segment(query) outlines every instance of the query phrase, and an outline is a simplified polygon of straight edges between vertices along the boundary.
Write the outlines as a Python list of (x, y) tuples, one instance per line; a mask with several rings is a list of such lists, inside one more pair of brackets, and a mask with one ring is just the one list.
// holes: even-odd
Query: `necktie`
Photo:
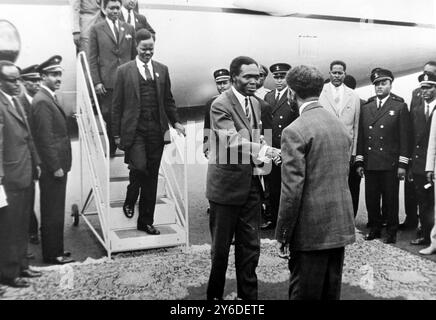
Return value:
[(337, 87), (335, 87), (335, 96), (334, 100), (336, 105), (339, 105), (340, 99), (339, 92), (339, 88)]
[(116, 41), (118, 44), (119, 38), (119, 32), (116, 24), (116, 20), (114, 20), (112, 21), (114, 26), (114, 30)]
[(153, 80), (152, 75), (151, 77), (151, 73), (147, 65), (148, 64), (144, 64), (144, 69), (147, 80), (151, 80), (149, 81)]
[(131, 9), (129, 9), (128, 12), (128, 16), (127, 23), (130, 24), (131, 24)]
[(56, 94), (53, 95), (55, 103), (59, 105), (59, 102), (57, 97)]
[(429, 104), (426, 103), (425, 106), (425, 118), (427, 122), (430, 116), (429, 109)]
[(23, 121), (24, 119), (24, 117), (21, 111), (21, 109), (18, 101), (16, 97), (12, 97), (13, 104), (16, 111), (21, 118)]
[(275, 105), (278, 105), (280, 98), (280, 93), (278, 90), (277, 93), (275, 101)]
[(251, 125), (250, 109), (249, 98), (247, 97), (245, 97), (245, 113)]
[(379, 102), (377, 109), (380, 110), (382, 106), (382, 102), (380, 99)]

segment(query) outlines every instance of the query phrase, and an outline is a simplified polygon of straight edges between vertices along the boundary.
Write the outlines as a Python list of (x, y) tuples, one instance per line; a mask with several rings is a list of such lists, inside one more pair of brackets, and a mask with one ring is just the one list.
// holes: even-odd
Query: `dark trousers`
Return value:
[(387, 230), (388, 234), (396, 234), (399, 222), (399, 181), (397, 177), (397, 170), (381, 171), (369, 170), (365, 172), (365, 197), (368, 214), (368, 221), (372, 230), (376, 231), (380, 231), (382, 227), (382, 217), (380, 203), (382, 199), (382, 205), (386, 215), (387, 221)]
[(354, 217), (356, 217), (358, 209), (359, 200), (360, 188), (361, 178), (359, 174), (357, 174), (356, 169), (354, 165), (350, 165), (350, 169), (348, 179), (348, 183), (352, 199), (353, 209), (354, 213)]
[(111, 125), (111, 119), (112, 119), (111, 115), (112, 105), (113, 89), (105, 89), (107, 90), (106, 94), (102, 95), (99, 95), (99, 100), (100, 108), (102, 115), (103, 118), (106, 123), (106, 128), (109, 142), (110, 152), (112, 153), (116, 151), (116, 148), (115, 141), (112, 134)]
[(433, 184), (430, 188), (426, 189), (423, 187), (428, 183), (425, 175), (414, 174), (414, 180), (413, 182), (415, 187), (416, 197), (418, 202), (419, 210), (419, 219), (421, 226), (422, 230), (422, 234), (425, 240), (430, 243), (430, 236), (431, 230), (434, 224), (434, 188)]
[(220, 204), (210, 201), (210, 227), (212, 240), (211, 253), (212, 264), (207, 291), (207, 299), (210, 300), (215, 298), (222, 299), (223, 295), (230, 247), (232, 240), (234, 234), (235, 237), (235, 261), (237, 284), (237, 293), (239, 298), (246, 300), (256, 300), (258, 297), (258, 288), (256, 270), (258, 264), (260, 252), (260, 236), (259, 231), (261, 204), (261, 187), (258, 178), (254, 176), (252, 182), (248, 198), (245, 204), (239, 206)]
[(344, 257), (344, 247), (331, 249), (314, 251), (291, 251), (289, 263), (290, 276), (289, 297), (290, 300), (340, 300), (342, 274)]
[(153, 120), (149, 120), (142, 124), (141, 131), (137, 131), (134, 142), (127, 152), (128, 161), (130, 170), (129, 175), (129, 183), (127, 190), (125, 204), (133, 206), (136, 202), (139, 194), (140, 194), (138, 219), (137, 223), (138, 227), (153, 224), (157, 190), (159, 169), (164, 146), (164, 142), (159, 123)]
[(64, 230), (65, 208), (66, 189), (67, 179), (67, 173), (61, 178), (55, 178), (52, 172), (49, 172), (43, 169), (39, 180), (40, 192), (41, 230), (42, 256), (45, 261), (57, 257), (62, 256), (64, 252)]
[(10, 280), (19, 276), (21, 270), (28, 268), (27, 254), (28, 242), (29, 211), (31, 194), (31, 187), (23, 189), (6, 191), (8, 206), (0, 208), (0, 277), (4, 280)]
[(404, 222), (407, 225), (413, 227), (417, 227), (418, 225), (418, 206), (417, 195), (415, 191), (415, 185), (413, 181), (408, 182), (407, 178), (404, 183), (404, 192), (405, 210), (406, 218)]
[(269, 176), (270, 183), (269, 188), (270, 186), (270, 191), (269, 195), (270, 201), (270, 206), (271, 220), (273, 223), (273, 225), (276, 225), (277, 220), (280, 201), (281, 191), (281, 166), (277, 166), (273, 164), (271, 170), (271, 172)]
[(35, 194), (35, 186), (34, 182), (32, 182), (31, 191), (30, 203), (29, 212), (30, 212), (29, 217), (30, 215), (29, 224), (29, 235), (38, 235), (38, 222), (35, 211), (34, 212)]

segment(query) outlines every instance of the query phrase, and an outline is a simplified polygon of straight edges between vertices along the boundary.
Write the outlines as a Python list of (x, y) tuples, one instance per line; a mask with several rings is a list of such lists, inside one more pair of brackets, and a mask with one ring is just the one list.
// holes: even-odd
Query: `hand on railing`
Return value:
[(182, 136), (186, 137), (185, 128), (178, 122), (177, 121), (174, 125), (174, 127), (178, 134)]
[(96, 94), (101, 95), (107, 94), (105, 93), (107, 92), (103, 84), (101, 83), (99, 83), (95, 85), (95, 90)]

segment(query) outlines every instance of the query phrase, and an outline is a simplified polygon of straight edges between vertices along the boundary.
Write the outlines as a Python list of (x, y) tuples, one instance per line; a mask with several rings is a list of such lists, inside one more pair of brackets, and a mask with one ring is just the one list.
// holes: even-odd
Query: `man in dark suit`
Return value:
[(67, 118), (59, 102), (55, 92), (61, 85), (62, 69), (60, 65), (62, 58), (56, 55), (43, 62), (38, 69), (42, 77), (42, 87), (34, 97), (32, 103), (32, 130), (34, 134), (35, 144), (42, 161), (41, 168), (41, 176), (39, 181), (40, 193), (41, 228), (42, 255), (45, 262), (56, 264), (63, 264), (75, 261), (69, 257), (70, 253), (64, 250), (64, 227), (67, 175), (71, 168), (71, 145), (67, 127)]
[(103, 0), (103, 4), (106, 15), (105, 20), (93, 25), (90, 32), (90, 49), (89, 58), (91, 75), (99, 101), (101, 111), (106, 124), (107, 132), (109, 140), (109, 151), (111, 156), (115, 155), (116, 147), (113, 136), (111, 132), (111, 109), (115, 78), (117, 67), (135, 58), (136, 54), (135, 33), (134, 28), (130, 25), (119, 20), (121, 5), (121, 0)]
[(125, 153), (125, 160), (130, 170), (126, 198), (123, 208), (125, 215), (130, 218), (134, 215), (134, 208), (140, 189), (139, 214), (137, 224), (137, 228), (150, 234), (156, 235), (160, 233), (153, 225), (159, 168), (165, 142), (169, 143), (169, 122), (179, 133), (184, 135), (184, 128), (179, 122), (176, 108), (171, 89), (171, 84), (167, 66), (151, 59), (154, 52), (154, 40), (150, 32), (144, 28), (136, 33), (137, 51), (137, 58), (121, 66), (117, 69), (112, 110), (113, 130), (116, 143)]
[(128, 23), (137, 31), (144, 28), (148, 30), (152, 35), (155, 40), (155, 31), (148, 22), (146, 17), (133, 9), (137, 6), (137, 0), (122, 0), (123, 5), (121, 9), (120, 20)]
[(204, 115), (203, 141), (203, 152), (208, 159), (209, 147), (210, 113), (211, 106), (213, 102), (221, 93), (230, 88), (231, 85), (230, 80), (230, 72), (226, 69), (219, 69), (214, 71), (213, 75), (218, 93), (219, 94), (214, 96), (208, 100), (205, 106)]
[(207, 299), (222, 299), (224, 290), (229, 251), (233, 236), (235, 237), (235, 259), (238, 297), (242, 299), (253, 300), (258, 298), (256, 269), (260, 252), (259, 223), (260, 218), (262, 189), (258, 169), (255, 165), (279, 156), (279, 152), (273, 148), (260, 143), (260, 133), (261, 111), (258, 100), (253, 97), (256, 91), (259, 74), (258, 64), (252, 58), (241, 56), (233, 59), (229, 68), (232, 81), (232, 87), (224, 92), (212, 103), (211, 112), (211, 129), (209, 162), (207, 175), (206, 194), (210, 204), (210, 227), (212, 239), (212, 264), (207, 291)]
[[(273, 76), (276, 87), (276, 89), (271, 91), (266, 94), (264, 99), (267, 103), (272, 116), (272, 146), (276, 148), (280, 148), (280, 142), (283, 129), (295, 120), (298, 116), (298, 109), (296, 105), (290, 105), (288, 100), (287, 93), (288, 89), (285, 78), (288, 71), (291, 67), (288, 63), (277, 63), (270, 66), (270, 70)], [(277, 220), (281, 188), (281, 169), (280, 165), (273, 165), (270, 174), (265, 177), (266, 180), (269, 187), (269, 194), (270, 216), (265, 218), (265, 222), (261, 225), (261, 229), (271, 229), (275, 228)]]
[(423, 73), (418, 78), (420, 83), (421, 95), (421, 99), (412, 99), (413, 104), (410, 107), (410, 112), (412, 128), (413, 146), (410, 167), (411, 174), (407, 177), (413, 183), (417, 197), (419, 209), (419, 217), (421, 228), (421, 234), (415, 239), (411, 241), (411, 245), (430, 245), (430, 233), (434, 223), (434, 189), (433, 184), (428, 183), (425, 170), (430, 130), (431, 121), (436, 103), (436, 74), (430, 73)]
[[(30, 128), (32, 128), (32, 116), (31, 105), (33, 98), (40, 88), (41, 81), (41, 77), (37, 69), (39, 65), (33, 65), (26, 68), (22, 69), (20, 73), (21, 81), (23, 85), (24, 89), (22, 93), (19, 97), (19, 100), (23, 107), (25, 111), (26, 115)], [(34, 208), (34, 204), (35, 190), (33, 185), (31, 205), (30, 212), (29, 235), (29, 242), (33, 244), (39, 244), (38, 229), (38, 222)]]
[(1, 192), (6, 194), (7, 205), (3, 204), (0, 209), (0, 283), (14, 287), (28, 287), (29, 283), (21, 277), (40, 277), (41, 273), (29, 269), (27, 257), (28, 228), (29, 224), (33, 180), (39, 177), (40, 171), (39, 167), (40, 161), (35, 148), (29, 126), (23, 109), (17, 97), (20, 91), (19, 82), (19, 70), (13, 63), (6, 61), (0, 61), (0, 184)]
[(384, 243), (395, 243), (398, 224), (399, 180), (404, 180), (409, 160), (410, 150), (409, 134), (410, 126), (410, 116), (406, 104), (397, 98), (390, 95), (392, 84), (394, 77), (389, 70), (378, 68), (371, 74), (371, 80), (375, 87), (377, 98), (370, 101), (362, 107), (360, 118), (356, 162), (357, 171), (362, 178), (365, 173), (365, 195), (370, 231), (365, 237), (366, 241), (381, 237), (382, 217), (380, 207), (380, 200), (382, 200), (382, 206), (386, 209), (387, 227), (387, 236)]
[(333, 115), (317, 102), (323, 87), (323, 76), (315, 67), (299, 66), (290, 70), (286, 77), (290, 92), (291, 99), (296, 100), (301, 116), (283, 130), (281, 142), (282, 148), (282, 185), (279, 215), (276, 231), (276, 238), (280, 245), (280, 255), (285, 257), (290, 255), (289, 265), (290, 273), (289, 300), (335, 300), (340, 298), (341, 283), (345, 246), (355, 241), (354, 220), (352, 203), (347, 181), (352, 142), (350, 134), (335, 115)]

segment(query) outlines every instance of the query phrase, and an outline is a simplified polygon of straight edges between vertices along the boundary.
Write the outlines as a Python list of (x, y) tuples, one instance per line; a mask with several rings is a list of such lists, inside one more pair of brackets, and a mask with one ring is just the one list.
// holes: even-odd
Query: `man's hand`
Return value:
[(355, 159), (356, 156), (354, 155), (353, 154), (350, 158), (350, 167), (352, 167), (354, 165)]
[(290, 254), (289, 243), (280, 242), (276, 242), (278, 243), (278, 253), (279, 257), (284, 259), (288, 259), (290, 258)]
[(80, 46), (80, 32), (74, 32), (73, 35), (73, 41), (77, 48), (81, 47)]
[(364, 177), (364, 168), (361, 166), (360, 166), (356, 168), (356, 171), (358, 175), (362, 178)]
[(183, 136), (186, 137), (185, 128), (178, 122), (177, 121), (174, 125), (174, 127), (178, 134)]
[(36, 166), (35, 170), (36, 168), (36, 180), (38, 180), (40, 178), (41, 174), (41, 170), (40, 166)]
[(95, 85), (95, 90), (96, 94), (101, 95), (102, 95), (106, 94), (106, 90), (103, 84), (101, 83), (97, 83), (99, 84)]
[(271, 159), (273, 159), (281, 156), (281, 150), (273, 147), (269, 147), (266, 151), (265, 156)]
[(64, 172), (62, 168), (59, 169), (54, 172), (54, 177), (58, 178), (62, 178), (64, 176)]
[(120, 143), (121, 141), (120, 137), (114, 137), (114, 142), (118, 149), (120, 147)]
[(407, 170), (407, 180), (408, 182), (412, 182), (414, 181), (413, 174), (411, 171), (412, 170)]
[(210, 151), (209, 150), (205, 150), (204, 153), (205, 158), (208, 159), (209, 159), (209, 155)]
[(398, 179), (400, 180), (404, 180), (404, 179), (406, 175), (406, 169), (402, 168), (398, 168), (397, 175)]
[[(432, 183), (434, 179), (434, 172), (432, 171), (426, 171), (427, 182), (428, 181), (430, 183)], [(0, 180), (0, 185), (1, 183), (1, 178)]]

